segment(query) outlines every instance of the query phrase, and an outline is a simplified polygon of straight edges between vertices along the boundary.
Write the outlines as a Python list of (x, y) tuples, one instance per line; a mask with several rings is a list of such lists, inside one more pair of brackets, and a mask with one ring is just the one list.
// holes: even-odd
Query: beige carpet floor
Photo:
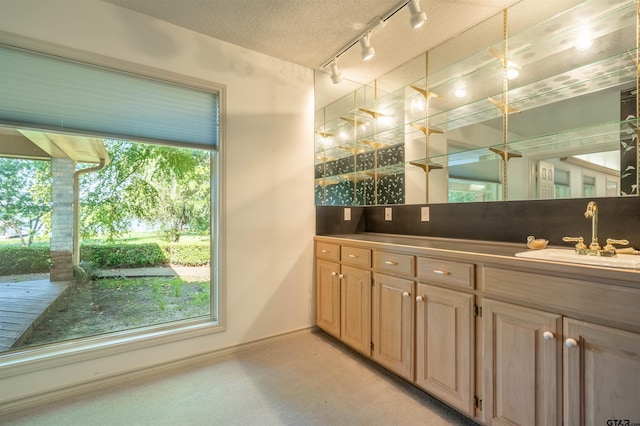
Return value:
[(6, 414), (0, 417), (0, 423), (15, 425), (98, 425), (130, 426), (135, 425), (302, 425), (429, 425), (470, 425), (474, 423), (415, 388), (321, 333), (298, 335), (231, 355), (220, 356), (199, 364), (126, 383), (113, 388), (39, 406), (34, 409)]

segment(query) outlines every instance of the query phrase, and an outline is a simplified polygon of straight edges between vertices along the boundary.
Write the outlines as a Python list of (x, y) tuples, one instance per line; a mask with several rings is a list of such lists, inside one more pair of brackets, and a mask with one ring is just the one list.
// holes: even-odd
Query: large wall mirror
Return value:
[(571, 198), (638, 195), (637, 98), (638, 72), (638, 4), (632, 0), (547, 1), (523, 0), (478, 25), (368, 83), (344, 82), (339, 97), (329, 95), (331, 82), (325, 71), (316, 71), (316, 103), (315, 132), (315, 196), (317, 205), (377, 205)]

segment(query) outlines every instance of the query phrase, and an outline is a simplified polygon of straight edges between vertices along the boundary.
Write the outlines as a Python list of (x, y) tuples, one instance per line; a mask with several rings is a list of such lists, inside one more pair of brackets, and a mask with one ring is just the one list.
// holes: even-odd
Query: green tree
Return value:
[(130, 229), (135, 221), (141, 221), (156, 229), (161, 230), (171, 241), (178, 241), (181, 235), (187, 230), (191, 232), (209, 232), (209, 161), (210, 155), (207, 151), (168, 147), (122, 141), (105, 141), (111, 159), (110, 164), (99, 172), (84, 175), (81, 183), (82, 197), (82, 233), (84, 238), (99, 235), (105, 235), (112, 240)]
[(31, 245), (36, 234), (41, 231), (50, 218), (51, 206), (51, 184), (50, 161), (40, 161), (0, 158), (0, 230), (12, 231), (19, 236), (22, 246), (27, 247)]
[[(154, 213), (150, 221), (158, 226), (164, 237), (171, 242), (178, 242), (181, 235), (188, 231), (192, 233), (207, 233), (210, 227), (209, 222), (210, 213), (209, 192), (210, 188), (209, 179), (210, 174), (209, 161), (210, 156), (208, 152), (202, 151), (183, 152), (186, 156), (183, 160), (190, 164), (189, 168), (178, 173), (156, 173), (147, 177), (147, 182), (155, 189), (155, 196), (146, 199), (145, 211)], [(151, 170), (157, 170), (157, 166)]]

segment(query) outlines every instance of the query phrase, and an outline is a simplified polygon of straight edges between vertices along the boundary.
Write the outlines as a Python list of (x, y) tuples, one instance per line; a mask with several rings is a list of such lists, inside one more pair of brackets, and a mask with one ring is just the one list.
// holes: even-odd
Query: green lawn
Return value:
[[(122, 235), (124, 236), (116, 239), (113, 243), (127, 244), (128, 243), (134, 244), (153, 243), (162, 243), (166, 242), (155, 233), (149, 232), (133, 232)], [(180, 243), (190, 244), (197, 243), (210, 243), (210, 236), (194, 235), (183, 235), (180, 239)], [(20, 238), (12, 238), (10, 239), (0, 239), (0, 246), (21, 246)], [(81, 244), (112, 244), (104, 238), (97, 238), (95, 239), (86, 239), (81, 241)], [(38, 247), (44, 247), (49, 246), (50, 238), (36, 238), (31, 246)]]

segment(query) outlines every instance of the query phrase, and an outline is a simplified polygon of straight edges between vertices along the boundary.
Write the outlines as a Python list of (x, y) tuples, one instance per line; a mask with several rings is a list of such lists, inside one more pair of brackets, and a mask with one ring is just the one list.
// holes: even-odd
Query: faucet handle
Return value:
[(584, 238), (582, 237), (566, 237), (566, 236), (561, 239), (565, 242), (578, 242), (575, 246), (576, 249), (586, 249), (587, 247), (584, 243)]
[(603, 247), (604, 250), (611, 251), (615, 250), (614, 244), (621, 245), (628, 245), (630, 241), (626, 240), (618, 240), (610, 238), (607, 238), (605, 247)]

